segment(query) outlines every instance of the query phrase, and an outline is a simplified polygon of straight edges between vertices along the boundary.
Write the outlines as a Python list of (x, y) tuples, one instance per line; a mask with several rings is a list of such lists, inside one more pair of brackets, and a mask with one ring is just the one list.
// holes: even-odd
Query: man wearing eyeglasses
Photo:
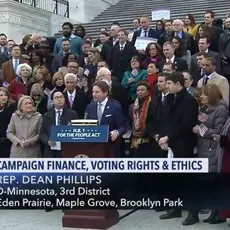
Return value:
[(43, 156), (45, 158), (58, 158), (62, 157), (61, 148), (61, 147), (60, 143), (55, 143), (57, 142), (50, 141), (51, 130), (51, 126), (54, 125), (67, 125), (71, 122), (70, 121), (78, 118), (78, 116), (76, 112), (70, 109), (66, 108), (65, 107), (65, 98), (62, 92), (58, 91), (54, 91), (52, 95), (52, 99), (53, 101), (54, 107), (46, 113), (44, 114), (43, 119), (42, 125), (40, 131), (40, 139), (43, 145), (45, 146)]

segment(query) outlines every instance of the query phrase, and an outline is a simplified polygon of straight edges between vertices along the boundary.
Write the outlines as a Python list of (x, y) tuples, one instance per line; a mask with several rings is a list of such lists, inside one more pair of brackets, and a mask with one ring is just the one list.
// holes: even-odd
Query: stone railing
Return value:
[(33, 7), (48, 11), (53, 13), (59, 15), (69, 18), (69, 1), (67, 0), (13, 0), (15, 1), (24, 4), (26, 4)]

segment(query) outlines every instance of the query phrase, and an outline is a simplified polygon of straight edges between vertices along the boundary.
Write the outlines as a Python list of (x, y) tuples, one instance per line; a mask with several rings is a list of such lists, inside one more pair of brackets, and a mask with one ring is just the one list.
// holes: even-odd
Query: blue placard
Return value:
[(50, 139), (51, 141), (62, 142), (78, 142), (82, 143), (87, 142), (95, 143), (95, 142), (99, 143), (103, 143), (108, 142), (109, 127), (107, 125), (103, 125), (91, 126), (85, 125), (83, 126), (52, 126), (51, 129), (51, 135)]

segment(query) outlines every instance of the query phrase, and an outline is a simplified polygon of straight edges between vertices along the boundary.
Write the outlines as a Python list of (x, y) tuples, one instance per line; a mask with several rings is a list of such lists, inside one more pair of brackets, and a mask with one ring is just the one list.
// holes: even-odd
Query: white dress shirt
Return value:
[(58, 111), (61, 111), (61, 114), (60, 114), (62, 117), (63, 109), (58, 110), (58, 109), (55, 108), (55, 124), (58, 125), (58, 118), (59, 116)]
[(70, 103), (71, 99), (72, 96), (72, 102), (73, 104), (76, 94), (76, 90), (74, 90), (73, 93), (70, 93), (68, 90), (67, 93), (69, 101)]
[(101, 106), (101, 110), (103, 115), (105, 108), (105, 107), (108, 101), (108, 98), (105, 99), (105, 100), (101, 102), (101, 103), (98, 102), (98, 107), (99, 105), (100, 104)]
[[(140, 38), (141, 37), (148, 37), (150, 28), (149, 28), (146, 30), (142, 29), (140, 34)], [(145, 30), (147, 32), (146, 36), (145, 35)]]
[(126, 43), (123, 44), (119, 43), (119, 48), (121, 51), (121, 46), (123, 51), (126, 45)]
[(166, 58), (166, 63), (170, 63), (168, 62), (173, 63), (174, 63), (175, 58), (175, 54), (171, 59)]
[(19, 59), (16, 59), (12, 58), (13, 67), (15, 70), (16, 72), (17, 68), (16, 67), (20, 64), (19, 61)]

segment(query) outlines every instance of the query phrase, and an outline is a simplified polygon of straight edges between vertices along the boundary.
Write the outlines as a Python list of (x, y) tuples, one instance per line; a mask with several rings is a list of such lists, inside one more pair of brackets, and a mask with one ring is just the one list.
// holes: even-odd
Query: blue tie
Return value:
[(17, 70), (17, 66), (18, 68), (19, 63), (18, 59), (15, 60), (15, 64), (14, 69), (16, 73)]

